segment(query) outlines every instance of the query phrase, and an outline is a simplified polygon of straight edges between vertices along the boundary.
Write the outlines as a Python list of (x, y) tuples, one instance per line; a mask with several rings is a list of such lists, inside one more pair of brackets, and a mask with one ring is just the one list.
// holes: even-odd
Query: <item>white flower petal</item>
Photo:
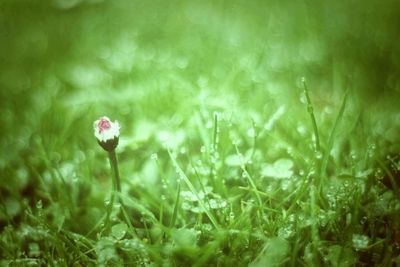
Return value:
[[(94, 134), (97, 139), (102, 142), (107, 142), (105, 141), (111, 140), (117, 137), (119, 137), (120, 133), (120, 126), (118, 122), (119, 121), (112, 122), (108, 117), (104, 116), (94, 122)], [(109, 127), (105, 128), (101, 128), (101, 125), (100, 125), (102, 121), (109, 124)]]

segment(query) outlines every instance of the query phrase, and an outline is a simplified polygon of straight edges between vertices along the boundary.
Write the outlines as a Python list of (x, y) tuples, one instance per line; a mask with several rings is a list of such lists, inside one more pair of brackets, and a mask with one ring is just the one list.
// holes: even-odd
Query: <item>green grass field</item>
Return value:
[[(395, 0), (341, 1), (304, 0), (300, 1), (211, 1), (45, 0), (1, 0), (0, 5), (0, 206), (0, 266), (345, 266), (400, 266), (400, 4)], [(106, 152), (99, 146), (93, 133), (93, 122), (102, 115), (120, 122), (121, 132), (116, 151), (121, 182), (121, 192), (114, 191), (112, 169)]]

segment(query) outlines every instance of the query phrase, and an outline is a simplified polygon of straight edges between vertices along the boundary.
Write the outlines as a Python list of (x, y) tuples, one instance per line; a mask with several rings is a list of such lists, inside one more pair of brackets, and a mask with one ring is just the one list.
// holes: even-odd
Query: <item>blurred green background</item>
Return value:
[[(258, 112), (268, 108), (267, 103), (297, 101), (300, 78), (306, 77), (315, 96), (316, 105), (325, 106), (334, 102), (349, 85), (364, 108), (382, 102), (375, 112), (398, 106), (400, 91), (400, 45), (400, 6), (398, 1), (206, 1), (122, 1), (80, 0), (26, 1), (2, 0), (0, 4), (0, 58), (1, 126), (2, 130), (0, 166), (4, 167), (17, 156), (19, 151), (29, 149), (31, 135), (38, 134), (49, 143), (69, 127), (68, 120), (92, 121), (96, 116), (105, 114), (123, 121), (124, 128), (130, 129), (140, 119), (155, 121), (160, 118), (184, 113), (195, 105), (238, 106)], [(71, 146), (78, 141), (87, 141), (87, 133), (83, 139), (74, 134), (73, 140), (61, 139), (61, 143)], [(89, 131), (90, 122), (85, 129), (76, 129), (76, 135)], [(80, 114), (89, 115), (83, 119)]]
[[(382, 158), (389, 154), (399, 154), (400, 105), (400, 2), (396, 0), (338, 1), (297, 0), (243, 1), (216, 1), (56, 0), (0, 0), (0, 191), (3, 211), (0, 215), (0, 226), (17, 225), (25, 218), (22, 209), (43, 203), (55, 219), (54, 224), (77, 233), (87, 234), (103, 212), (104, 188), (109, 188), (109, 172), (105, 154), (99, 148), (93, 135), (93, 121), (104, 114), (121, 122), (121, 137), (118, 149), (123, 183), (130, 188), (132, 197), (140, 199), (157, 213), (158, 198), (164, 189), (158, 186), (163, 173), (171, 181), (176, 174), (164, 147), (177, 151), (183, 165), (204, 160), (202, 177), (208, 179), (209, 166), (214, 164), (203, 151), (211, 152), (215, 112), (219, 115), (221, 129), (219, 151), (223, 160), (217, 164), (219, 175), (231, 183), (232, 195), (237, 193), (240, 174), (232, 141), (240, 140), (243, 153), (255, 155), (255, 173), (265, 163), (289, 154), (298, 164), (297, 169), (307, 169), (315, 157), (311, 141), (312, 131), (302, 91), (301, 77), (307, 80), (322, 141), (325, 145), (345, 91), (349, 89), (349, 98), (338, 143), (332, 154), (335, 158), (327, 168), (334, 174), (348, 171), (354, 163), (361, 173), (371, 174), (367, 159), (358, 165), (352, 160), (354, 152), (361, 161), (372, 151)], [(176, 187), (172, 183), (166, 204), (172, 210)], [(260, 130), (260, 143), (252, 144), (256, 130)], [(191, 221), (191, 217), (182, 216), (182, 222)], [(251, 254), (246, 261), (251, 262), (256, 254)], [(155, 167), (154, 160), (157, 156), (159, 166)], [(61, 177), (63, 183), (51, 177)], [(68, 203), (68, 209), (60, 209)]]
[[(346, 116), (365, 122), (368, 133), (388, 142), (388, 149), (397, 150), (399, 124), (400, 65), (400, 6), (397, 1), (193, 1), (122, 1), (81, 0), (27, 1), (2, 0), (0, 4), (0, 123), (2, 131), (0, 142), (0, 165), (3, 183), (17, 170), (14, 166), (35, 165), (39, 145), (57, 161), (73, 159), (77, 153), (87, 154), (97, 150), (92, 133), (92, 122), (103, 114), (122, 122), (122, 143), (135, 150), (153, 134), (160, 140), (172, 132), (178, 140), (176, 132), (197, 111), (212, 123), (212, 112), (219, 111), (229, 113), (243, 123), (243, 129), (248, 128), (252, 120), (259, 123), (281, 106), (285, 106), (288, 116), (286, 123), (296, 129), (301, 121), (307, 125), (299, 116), (304, 107), (301, 103), (301, 77), (307, 77), (318, 120), (322, 125), (338, 107), (338, 103), (347, 87), (352, 95), (352, 104)], [(146, 153), (134, 156), (143, 158), (158, 150), (158, 145), (151, 142), (145, 148)], [(191, 131), (182, 134), (190, 137)]]
[[(43, 139), (51, 139), (65, 130), (67, 119), (90, 121), (98, 115), (104, 114), (121, 119), (128, 129), (142, 118), (152, 121), (184, 112), (196, 104), (225, 106), (233, 103), (260, 112), (266, 103), (274, 101), (296, 101), (300, 77), (306, 77), (315, 95), (317, 106), (335, 101), (336, 92), (343, 93), (347, 77), (351, 82), (350, 86), (364, 106), (384, 101), (379, 110), (397, 105), (400, 92), (400, 45), (400, 6), (398, 1), (207, 1), (117, 1), (88, 0), (20, 1), (2, 0), (0, 4), (0, 57), (1, 127), (3, 132), (1, 140), (1, 167), (5, 166), (20, 151), (29, 147), (30, 137), (35, 133), (43, 134)], [(88, 118), (75, 115), (84, 111)], [(79, 129), (76, 134), (81, 134), (89, 129)]]

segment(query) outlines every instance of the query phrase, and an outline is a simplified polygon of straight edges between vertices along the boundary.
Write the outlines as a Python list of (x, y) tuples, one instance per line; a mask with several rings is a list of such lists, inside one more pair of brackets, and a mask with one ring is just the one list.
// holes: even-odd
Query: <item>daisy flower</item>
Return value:
[(118, 144), (119, 137), (120, 133), (120, 126), (117, 120), (113, 122), (107, 117), (105, 115), (94, 122), (94, 134), (97, 139), (100, 146), (107, 151), (111, 151), (115, 149)]

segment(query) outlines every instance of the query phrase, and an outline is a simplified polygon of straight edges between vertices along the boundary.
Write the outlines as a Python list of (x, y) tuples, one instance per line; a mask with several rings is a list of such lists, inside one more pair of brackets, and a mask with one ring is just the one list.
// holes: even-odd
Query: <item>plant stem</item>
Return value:
[(120, 178), (118, 166), (118, 163), (116, 155), (115, 150), (113, 150), (108, 152), (110, 163), (111, 168), (113, 173), (113, 183), (114, 191), (121, 192)]
[(115, 197), (117, 202), (121, 205), (121, 209), (123, 217), (123, 218), (127, 224), (133, 235), (137, 235), (126, 210), (125, 211), (125, 207), (121, 198), (121, 188), (119, 170), (118, 165), (118, 161), (116, 155), (115, 150), (113, 150), (108, 152), (110, 163), (111, 168), (113, 173), (113, 192), (111, 200), (111, 208), (108, 213), (107, 218), (107, 224), (109, 223), (109, 219), (112, 209), (112, 207), (114, 200)]
[[(107, 207), (107, 213), (105, 219), (105, 224), (107, 229), (109, 229), (110, 225), (110, 219), (116, 195), (116, 192), (120, 192), (121, 191), (120, 184), (120, 179), (118, 165), (115, 150), (113, 150), (108, 152), (109, 159), (111, 168), (113, 175), (113, 180), (112, 182), (113, 186), (113, 190), (111, 196), (110, 201)], [(117, 203), (118, 201), (118, 195), (117, 197)]]

